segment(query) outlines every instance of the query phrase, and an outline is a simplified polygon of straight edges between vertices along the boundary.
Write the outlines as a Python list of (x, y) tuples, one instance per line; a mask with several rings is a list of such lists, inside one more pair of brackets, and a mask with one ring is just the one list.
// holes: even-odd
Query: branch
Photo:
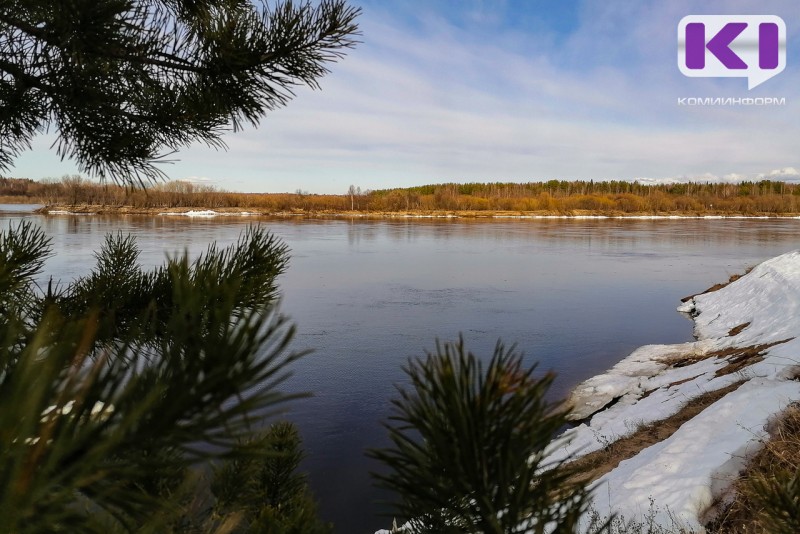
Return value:
[(16, 64), (0, 59), (0, 70), (1, 70), (13, 76), (18, 81), (28, 87), (34, 87), (48, 93), (53, 89), (48, 85), (43, 83), (40, 77), (33, 76), (27, 73)]

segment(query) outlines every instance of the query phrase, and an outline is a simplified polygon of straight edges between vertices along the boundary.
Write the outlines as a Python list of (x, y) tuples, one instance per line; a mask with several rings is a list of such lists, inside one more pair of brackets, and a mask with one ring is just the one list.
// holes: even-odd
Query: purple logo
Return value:
[(690, 15), (681, 20), (678, 27), (678, 65), (681, 72), (687, 77), (748, 77), (748, 89), (752, 89), (783, 71), (786, 65), (786, 27), (782, 18), (772, 15)]

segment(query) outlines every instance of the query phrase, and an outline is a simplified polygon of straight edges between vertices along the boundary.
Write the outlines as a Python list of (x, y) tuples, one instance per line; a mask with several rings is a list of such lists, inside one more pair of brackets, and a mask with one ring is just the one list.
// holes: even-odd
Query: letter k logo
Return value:
[(706, 47), (727, 69), (747, 69), (747, 64), (730, 49), (730, 44), (747, 28), (748, 24), (743, 22), (731, 22), (726, 25), (706, 43), (705, 38), (705, 23), (691, 23), (686, 25), (686, 66), (690, 69), (705, 69), (705, 53)]
[(690, 15), (683, 18), (678, 25), (678, 67), (686, 77), (743, 77), (748, 79), (748, 88), (752, 89), (783, 71), (786, 65), (786, 24), (781, 18), (773, 15)]

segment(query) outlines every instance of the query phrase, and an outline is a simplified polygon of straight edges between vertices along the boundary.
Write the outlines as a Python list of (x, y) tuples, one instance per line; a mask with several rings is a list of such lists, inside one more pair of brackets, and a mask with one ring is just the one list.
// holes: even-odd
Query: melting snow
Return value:
[(210, 210), (191, 210), (184, 212), (163, 212), (158, 215), (172, 215), (176, 216), (199, 217), (214, 217), (220, 214), (216, 211)]
[[(671, 527), (673, 520), (690, 529), (702, 532), (701, 520), (708, 516), (713, 499), (722, 496), (750, 457), (761, 447), (768, 421), (793, 401), (800, 399), (800, 382), (793, 380), (800, 372), (800, 253), (795, 251), (764, 262), (743, 277), (718, 291), (696, 296), (677, 310), (694, 315), (696, 342), (673, 345), (657, 345), (641, 347), (604, 374), (593, 377), (577, 387), (570, 398), (579, 417), (592, 417), (568, 434), (568, 443), (552, 453), (555, 459), (603, 448), (609, 441), (632, 434), (640, 424), (658, 421), (676, 413), (693, 398), (743, 380), (743, 385), (729, 393), (684, 424), (667, 439), (643, 450), (595, 482), (594, 507), (602, 516), (614, 512), (631, 519), (653, 513), (658, 523)], [(725, 357), (702, 358), (712, 351), (779, 343), (762, 351), (763, 359), (746, 366), (734, 373), (717, 375), (717, 371), (729, 363)], [(734, 336), (728, 335), (735, 327), (750, 323)], [(677, 367), (669, 365), (681, 358), (685, 365)]]

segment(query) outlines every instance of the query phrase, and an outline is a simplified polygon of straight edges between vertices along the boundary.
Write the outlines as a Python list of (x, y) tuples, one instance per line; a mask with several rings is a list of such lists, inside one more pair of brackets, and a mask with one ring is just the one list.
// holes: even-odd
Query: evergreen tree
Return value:
[(327, 72), (325, 64), (340, 58), (355, 42), (357, 9), (347, 5), (344, 0), (321, 0), (316, 7), (307, 2), (282, 1), (272, 6), (243, 0), (1, 0), (0, 5), (0, 170), (9, 168), (16, 156), (30, 145), (32, 137), (52, 125), (58, 133), (58, 155), (75, 159), (83, 172), (129, 183), (141, 183), (164, 176), (154, 164), (178, 149), (196, 141), (223, 148), (222, 132), (258, 122), (266, 112), (282, 106), (293, 96), (293, 88), (302, 84), (317, 88), (319, 78)]

